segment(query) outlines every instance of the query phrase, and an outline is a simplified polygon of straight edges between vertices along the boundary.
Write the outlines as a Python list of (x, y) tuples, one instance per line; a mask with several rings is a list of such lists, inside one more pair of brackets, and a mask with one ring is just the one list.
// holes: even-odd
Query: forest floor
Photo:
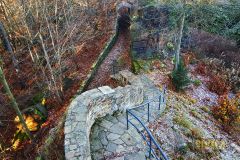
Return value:
[[(38, 155), (39, 149), (47, 137), (50, 130), (55, 127), (65, 111), (70, 102), (72, 97), (76, 94), (80, 86), (81, 82), (85, 79), (89, 72), (93, 63), (94, 63), (114, 32), (113, 28), (114, 24), (113, 25), (114, 20), (110, 20), (112, 24), (109, 23), (104, 29), (109, 31), (105, 32), (100, 30), (101, 34), (94, 33), (95, 37), (84, 42), (80, 42), (77, 46), (77, 53), (66, 56), (63, 62), (67, 69), (63, 76), (68, 80), (67, 88), (66, 86), (63, 93), (64, 97), (63, 102), (60, 104), (57, 100), (52, 97), (47, 97), (47, 103), (46, 101), (49, 116), (47, 120), (38, 131), (34, 133), (35, 138), (34, 143), (24, 142), (16, 151), (12, 147), (12, 140), (17, 129), (14, 121), (16, 114), (9, 103), (6, 95), (2, 91), (0, 94), (0, 119), (3, 124), (0, 128), (0, 159), (23, 159), (34, 159)], [(30, 57), (29, 54), (25, 53), (21, 54), (17, 58), (22, 60), (19, 65), (20, 69), (19, 73), (16, 73), (12, 64), (10, 56), (8, 54), (3, 52), (4, 70), (7, 80), (18, 103), (21, 110), (31, 105), (33, 97), (41, 92), (41, 88), (39, 88), (38, 84), (42, 77), (34, 71), (34, 67)], [(63, 131), (61, 131), (59, 135), (57, 135), (56, 139), (49, 152), (49, 159), (64, 159), (64, 157), (60, 155), (58, 156), (59, 153), (64, 154), (63, 147)], [(0, 85), (0, 90), (3, 91), (2, 85)]]
[[(79, 50), (74, 57), (69, 58), (64, 62), (68, 67), (68, 71), (66, 75), (72, 81), (70, 86), (64, 91), (66, 93), (65, 98), (63, 104), (58, 104), (55, 100), (47, 99), (47, 106), (51, 106), (48, 111), (49, 116), (46, 122), (42, 126), (40, 130), (35, 133), (34, 143), (30, 144), (28, 141), (20, 146), (17, 151), (11, 148), (11, 141), (16, 130), (16, 126), (13, 122), (13, 120), (16, 116), (14, 112), (8, 107), (1, 108), (1, 110), (6, 109), (0, 113), (7, 113), (10, 115), (2, 115), (8, 117), (9, 121), (5, 122), (6, 127), (0, 128), (1, 137), (5, 137), (3, 142), (4, 146), (3, 158), (8, 159), (14, 159), (18, 156), (18, 159), (32, 159), (38, 155), (39, 149), (44, 142), (45, 136), (42, 135), (47, 135), (51, 128), (55, 127), (65, 111), (67, 107), (70, 102), (70, 98), (75, 94), (80, 86), (82, 80), (86, 77), (88, 73), (90, 68), (97, 58), (99, 54), (112, 34), (110, 32), (105, 35), (97, 37), (89, 42), (85, 42), (79, 46)], [(121, 63), (118, 70), (123, 69), (131, 69), (131, 59), (129, 54), (130, 50), (130, 39), (129, 32), (121, 32), (116, 43), (112, 49), (109, 54), (100, 66), (93, 80), (90, 84), (88, 88), (89, 89), (106, 85), (113, 87), (117, 86), (116, 82), (109, 77), (113, 74), (113, 62)], [(65, 129), (61, 128), (59, 134), (57, 135), (55, 140), (48, 150), (48, 159), (64, 159), (64, 130)], [(34, 94), (27, 89), (25, 90), (21, 90), (21, 92), (26, 92), (30, 94)], [(18, 82), (10, 81), (10, 85)], [(13, 94), (17, 94), (17, 90), (13, 90)], [(26, 68), (28, 66), (25, 65), (20, 67)], [(7, 76), (7, 80), (12, 78)], [(17, 100), (21, 98), (16, 96)], [(19, 103), (20, 105), (27, 102)], [(31, 78), (33, 76), (27, 75)], [(9, 65), (11, 64), (9, 61)]]

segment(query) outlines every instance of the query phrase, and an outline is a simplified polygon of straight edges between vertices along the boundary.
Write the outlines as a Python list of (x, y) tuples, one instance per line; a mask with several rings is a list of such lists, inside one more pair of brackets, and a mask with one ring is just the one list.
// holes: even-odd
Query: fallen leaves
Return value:
[[(37, 131), (38, 127), (38, 123), (34, 120), (36, 119), (40, 119), (41, 118), (37, 115), (33, 115), (33, 117), (29, 115), (27, 116), (25, 115), (23, 116), (27, 126), (30, 131)], [(15, 123), (17, 123), (18, 132), (19, 131), (23, 133), (24, 131), (25, 133), (24, 128), (20, 122), (18, 115), (14, 120)]]

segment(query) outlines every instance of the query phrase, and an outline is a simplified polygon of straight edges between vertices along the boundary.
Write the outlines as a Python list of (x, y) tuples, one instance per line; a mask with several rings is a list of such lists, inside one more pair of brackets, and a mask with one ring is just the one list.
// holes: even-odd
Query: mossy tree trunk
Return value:
[(183, 34), (183, 30), (185, 22), (186, 15), (185, 11), (186, 7), (185, 8), (186, 4), (186, 0), (182, 0), (178, 1), (178, 6), (180, 6), (180, 10), (182, 10), (182, 14), (178, 25), (179, 26), (177, 39), (176, 41), (175, 56), (175, 70), (177, 70), (180, 62), (180, 55), (181, 45)]
[(20, 121), (23, 126), (26, 133), (31, 140), (32, 140), (32, 136), (28, 128), (21, 112), (16, 101), (16, 100), (13, 95), (6, 80), (6, 79), (1, 66), (0, 67), (0, 84), (1, 82), (3, 86), (5, 91), (6, 91), (6, 93), (8, 96), (12, 105), (12, 106), (16, 113), (19, 118)]
[(177, 70), (179, 65), (180, 57), (181, 44), (183, 35), (183, 31), (185, 20), (185, 12), (183, 12), (183, 14), (180, 20), (179, 29), (177, 40), (176, 50), (175, 57), (176, 62), (175, 63), (175, 69)]

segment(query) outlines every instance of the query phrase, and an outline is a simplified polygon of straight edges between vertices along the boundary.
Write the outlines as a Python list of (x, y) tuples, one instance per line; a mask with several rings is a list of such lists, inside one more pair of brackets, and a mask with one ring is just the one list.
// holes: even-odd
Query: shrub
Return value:
[(194, 127), (196, 128), (192, 128), (191, 131), (191, 136), (196, 139), (202, 139), (204, 137), (204, 133), (200, 128)]
[(210, 113), (210, 111), (208, 107), (206, 106), (202, 106), (201, 109), (205, 112)]
[(227, 84), (226, 80), (219, 75), (213, 75), (213, 73), (210, 77), (210, 79), (207, 84), (208, 89), (212, 92), (214, 92), (218, 94), (219, 95), (223, 95), (227, 93), (228, 93), (229, 89), (229, 85)]
[(214, 117), (219, 121), (223, 123), (224, 126), (233, 126), (235, 124), (239, 124), (240, 122), (240, 110), (239, 105), (240, 105), (239, 101), (239, 97), (231, 99), (229, 99), (227, 95), (226, 95), (219, 97), (218, 102), (219, 106), (216, 106), (212, 108), (212, 112)]
[(167, 46), (167, 47), (170, 51), (174, 50), (174, 44), (172, 42), (168, 42), (166, 46)]
[(197, 79), (198, 80), (194, 80), (193, 83), (195, 86), (200, 86), (201, 84), (201, 80)]
[(181, 60), (178, 66), (178, 69), (173, 70), (172, 75), (172, 81), (177, 91), (181, 90), (191, 82), (187, 74), (188, 74), (188, 72), (184, 65), (182, 61)]
[(188, 52), (183, 55), (182, 56), (183, 61), (185, 66), (189, 66), (187, 65), (192, 64), (196, 62), (196, 57), (194, 53), (192, 52)]
[(206, 75), (207, 74), (207, 70), (206, 65), (204, 62), (200, 62), (199, 64), (198, 62), (197, 68), (196, 66), (195, 72), (202, 75)]
[(191, 129), (193, 125), (191, 121), (189, 121), (187, 116), (186, 115), (180, 116), (181, 115), (176, 115), (173, 119), (174, 122), (179, 125), (183, 127), (191, 130)]
[(151, 61), (141, 60), (134, 60), (133, 63), (133, 69), (134, 73), (137, 73), (135, 74), (142, 72), (148, 72), (150, 70), (151, 66)]
[(150, 65), (152, 65), (154, 69), (158, 69), (159, 70), (164, 67), (166, 66), (162, 63), (160, 62), (162, 61), (156, 60), (155, 60), (151, 62), (153, 63)]
[(195, 117), (199, 119), (201, 119), (201, 115), (195, 110), (191, 110), (190, 113)]

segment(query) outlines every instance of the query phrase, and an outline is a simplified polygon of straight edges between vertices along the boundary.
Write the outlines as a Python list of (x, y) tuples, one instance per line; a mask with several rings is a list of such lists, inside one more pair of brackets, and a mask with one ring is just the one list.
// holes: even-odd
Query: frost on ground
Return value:
[[(194, 75), (190, 73), (191, 79), (200, 79), (202, 83), (198, 86), (190, 85), (185, 91), (185, 93), (178, 93), (168, 90), (168, 96), (167, 107), (164, 113), (160, 118), (149, 124), (150, 129), (160, 144), (163, 149), (171, 159), (183, 158), (184, 159), (212, 159), (235, 160), (240, 159), (240, 142), (233, 138), (227, 133), (223, 131), (221, 125), (214, 118), (211, 114), (210, 109), (211, 106), (216, 105), (218, 97), (215, 93), (210, 92), (206, 86), (207, 77), (205, 77), (198, 75)], [(147, 74), (150, 79), (154, 81), (155, 85), (160, 86), (167, 83), (170, 72), (162, 72), (158, 70), (155, 70)]]

